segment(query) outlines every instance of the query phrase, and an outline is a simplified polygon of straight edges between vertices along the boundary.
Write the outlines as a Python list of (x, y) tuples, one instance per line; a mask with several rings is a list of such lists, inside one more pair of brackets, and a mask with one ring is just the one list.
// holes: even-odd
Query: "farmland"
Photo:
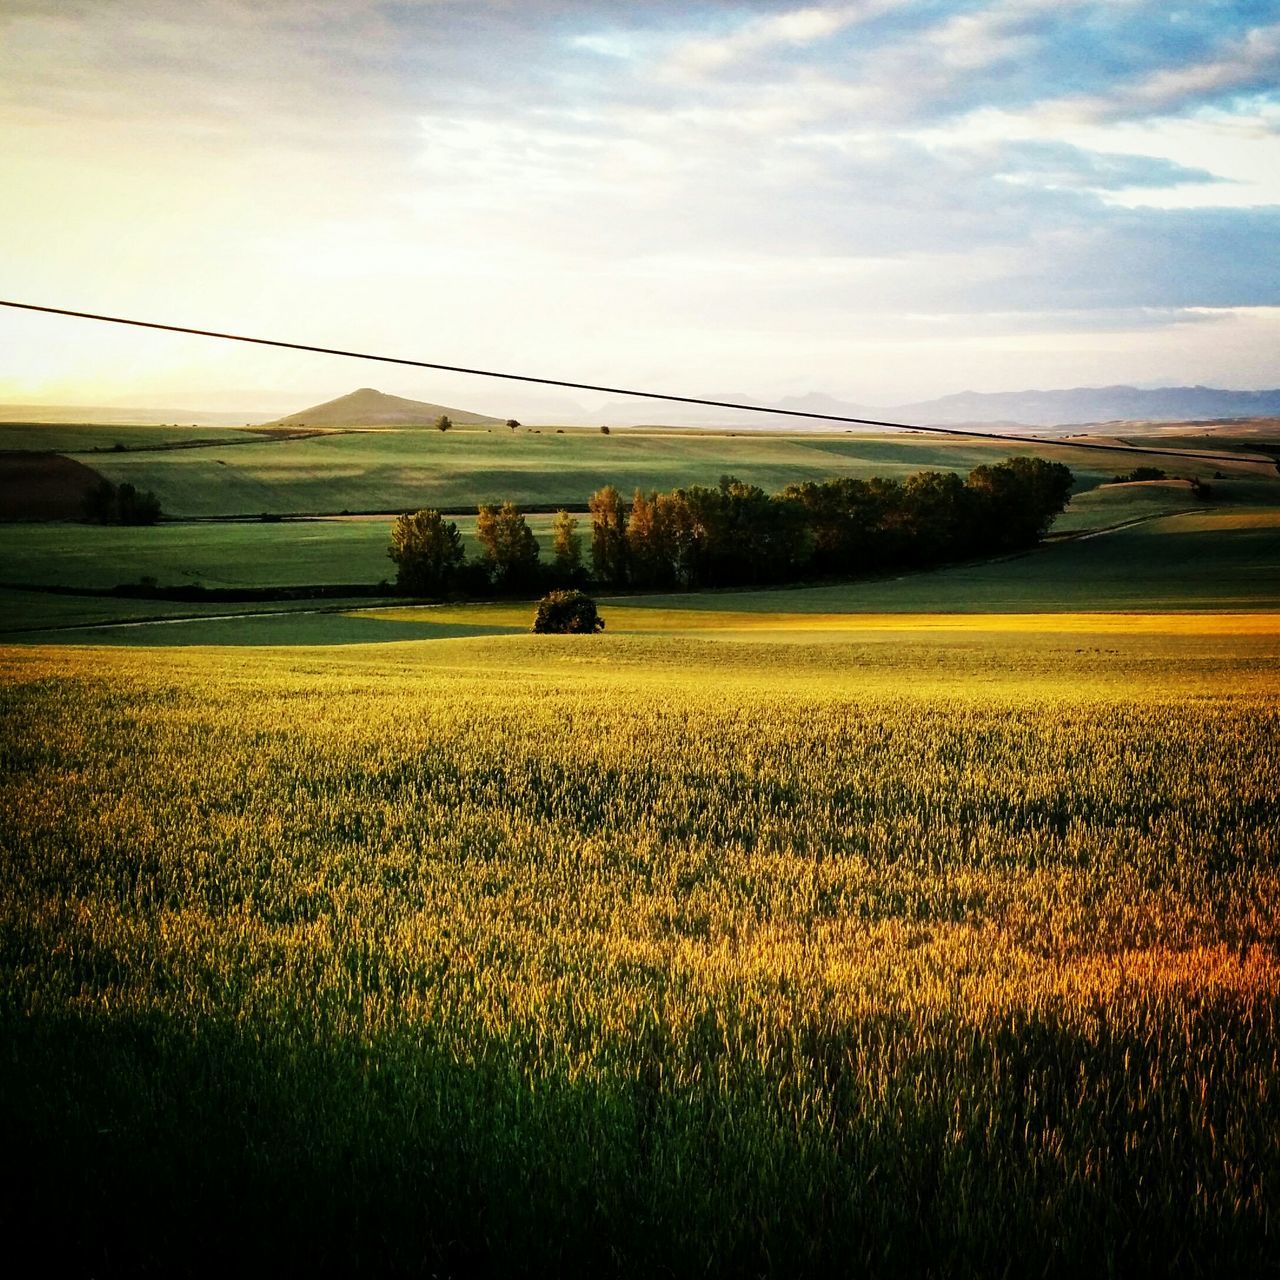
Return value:
[[(61, 449), (113, 481), (157, 492), (167, 515), (183, 517), (303, 513), (390, 512), (426, 506), (467, 511), (477, 503), (509, 499), (531, 508), (582, 505), (593, 490), (610, 483), (629, 494), (636, 487), (667, 489), (678, 485), (715, 484), (726, 471), (773, 492), (792, 482), (836, 476), (903, 476), (928, 466), (966, 471), (1016, 452), (1035, 452), (1070, 465), (1083, 489), (1110, 478), (1120, 464), (1160, 463), (1160, 457), (1086, 452), (1066, 444), (1020, 447), (997, 441), (944, 439), (934, 436), (838, 433), (745, 433), (628, 429), (606, 435), (581, 429), (456, 428), (446, 434), (431, 430), (383, 428), (271, 437), (243, 430), (196, 428), (175, 433), (174, 428), (93, 428), (0, 426), (0, 447)], [(1207, 477), (1224, 468), (1239, 483), (1275, 475), (1268, 463), (1165, 460), (1180, 473)]]
[[(37, 1241), (52, 1269), (101, 1274), (240, 1267), (252, 1239), (254, 1268), (320, 1272), (897, 1275), (1259, 1273), (1272, 1265), (1280, 1158), (1280, 522), (1272, 478), (1244, 463), (1203, 503), (1177, 485), (1082, 487), (1063, 521), (1068, 535), (1021, 556), (843, 584), (602, 598), (602, 636), (529, 636), (530, 602), (281, 601), (239, 606), (5, 590), (0, 670), (0, 1108), (7, 1139), (5, 1208), (10, 1239)], [(135, 530), (35, 523), (0, 528), (6, 581), (89, 587), (141, 579), (228, 587), (365, 583), (387, 576), (385, 519), (180, 523)], [(110, 454), (111, 466), (191, 467), (205, 447)], [(298, 457), (307, 440), (233, 446)], [(462, 471), (436, 475), (439, 492), (465, 489)]]
[(67, 1257), (91, 1266), (98, 1240), (128, 1265), (191, 1248), (225, 1259), (227, 1212), (291, 1265), (466, 1269), (760, 1270), (785, 1255), (792, 1270), (1135, 1270), (1256, 1263), (1267, 1248), (1271, 1184), (1280, 1171), (1275, 923), (1280, 906), (1275, 629), (1225, 659), (1219, 637), (970, 634), (970, 643), (821, 644), (711, 646), (692, 638), (498, 638), (345, 649), (262, 649), (248, 669), (234, 650), (10, 649), (5, 660), (3, 835), (7, 1124), (27, 1177), (16, 1203), (31, 1222), (58, 1216)]

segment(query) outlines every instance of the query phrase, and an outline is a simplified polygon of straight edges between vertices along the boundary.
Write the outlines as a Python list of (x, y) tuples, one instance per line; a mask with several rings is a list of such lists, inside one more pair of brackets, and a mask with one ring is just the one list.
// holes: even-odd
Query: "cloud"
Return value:
[(884, 5), (868, 0), (864, 4), (793, 9), (779, 14), (754, 17), (724, 35), (695, 37), (679, 42), (669, 56), (667, 71), (699, 76), (716, 72), (747, 59), (758, 58), (781, 47), (801, 48), (825, 39), (883, 9)]
[(1122, 87), (1111, 98), (1091, 105), (1099, 114), (1123, 114), (1135, 111), (1150, 113), (1167, 113), (1243, 91), (1275, 87), (1280, 78), (1280, 23), (1249, 30), (1243, 38), (1230, 42), (1207, 60), (1182, 66), (1163, 68), (1131, 85)]
[(1280, 28), (1251, 0), (1210, 5), (1143, 0), (955, 0), (776, 3), (771, 0), (283, 0), (268, 7), (245, 0), (10, 0), (0, 15), (1, 233), (28, 291), (169, 313), (185, 298), (227, 328), (242, 320), (352, 332), (352, 342), (478, 350), (525, 367), (534, 356), (609, 364), (621, 349), (635, 362), (752, 362), (760, 351), (806, 366), (811, 351), (838, 366), (839, 336), (892, 330), (906, 342), (1000, 333), (1081, 334), (1090, 315), (1109, 333), (1188, 329), (1192, 309), (1275, 306), (1280, 163), (1280, 103), (1272, 90)]

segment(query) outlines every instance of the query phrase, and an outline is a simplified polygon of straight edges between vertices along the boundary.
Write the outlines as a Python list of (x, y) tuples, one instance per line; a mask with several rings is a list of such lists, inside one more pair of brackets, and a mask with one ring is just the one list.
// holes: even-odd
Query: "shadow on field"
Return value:
[(4, 638), (6, 643), (71, 644), (160, 647), (211, 646), (229, 647), (298, 646), (331, 646), (515, 634), (522, 634), (521, 629), (493, 626), (392, 620), (330, 612), (306, 613), (279, 613), (238, 617), (193, 619), (63, 629), (15, 634)]
[[(367, 1044), (303, 1034), (285, 1024), (183, 1024), (161, 1016), (0, 1018), (0, 1117), (4, 1126), (3, 1223), (11, 1252), (41, 1260), (44, 1274), (247, 1273), (850, 1275), (1260, 1274), (1275, 1257), (1258, 1188), (1276, 1176), (1276, 1096), (1229, 1114), (1232, 1080), (1216, 1079), (1207, 1104), (1187, 1086), (1204, 1054), (1231, 1076), (1220, 1047), (1259, 1031), (1256, 1015), (1238, 1011), (1173, 1052), (1151, 1025), (1084, 1039), (1049, 1020), (1004, 1019), (982, 1029), (939, 1030), (926, 1047), (908, 1048), (903, 1021), (886, 1016), (850, 1026), (796, 1025), (784, 1054), (803, 1061), (800, 1087), (782, 1065), (725, 1052), (726, 1029), (711, 1010), (676, 1043), (651, 1022), (618, 1051), (618, 1070), (590, 1081), (537, 1061), (532, 1041), (435, 1045), (426, 1026)], [(706, 1073), (688, 1075), (689, 1055), (706, 1061)]]

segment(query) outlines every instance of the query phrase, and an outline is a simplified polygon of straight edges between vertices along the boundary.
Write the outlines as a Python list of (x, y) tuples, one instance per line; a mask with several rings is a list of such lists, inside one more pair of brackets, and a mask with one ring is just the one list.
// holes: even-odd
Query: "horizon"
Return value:
[[(521, 395), (503, 384), (504, 402), (490, 401), (482, 391), (475, 400), (449, 405), (419, 389), (413, 393), (393, 392), (366, 384), (322, 399), (277, 390), (266, 394), (276, 404), (249, 404), (249, 394), (237, 402), (234, 392), (220, 392), (209, 398), (222, 403), (197, 403), (194, 395), (184, 405), (155, 399), (131, 401), (126, 396), (95, 404), (0, 401), (0, 413), (22, 410), (120, 414), (129, 411), (228, 418), (245, 414), (260, 418), (258, 425), (299, 416), (366, 393), (421, 404), (429, 409), (485, 415), (498, 419), (511, 416), (503, 405)], [(985, 393), (968, 388), (915, 402), (876, 404), (847, 400), (822, 390), (762, 399), (758, 404), (740, 410), (708, 408), (707, 412), (731, 415), (724, 424), (707, 420), (695, 425), (692, 419), (701, 415), (696, 406), (668, 400), (671, 415), (690, 419), (673, 425), (734, 426), (751, 427), (753, 414), (816, 405), (815, 413), (882, 412), (917, 409), (975, 397), (1041, 397), (1120, 393), (1203, 392), (1233, 394), (1280, 394), (1280, 387), (1248, 388), (1213, 387), (1202, 384), (1150, 384), (1114, 383), (1106, 386), (1021, 388)], [(642, 405), (653, 403), (656, 423), (665, 398), (655, 392), (649, 397), (616, 395), (562, 402), (562, 416), (540, 416), (526, 412), (522, 425), (593, 426), (603, 411), (635, 411)], [(747, 401), (748, 397), (727, 393), (704, 398)], [(622, 427), (639, 424), (619, 420), (613, 424)], [(1226, 414), (1220, 416), (1246, 418), (1253, 414)]]
[[(9, 194), (0, 222), (12, 258), (6, 294), (30, 301), (575, 380), (771, 402), (812, 393), (886, 408), (950, 395), (1124, 385), (1273, 389), (1280, 346), (1280, 24), (1262, 7), (1002, 0), (835, 4), (720, 3), (422, 4), (288, 0), (265, 11), (226, 0), (192, 9), (173, 0), (132, 0), (107, 10), (83, 0), (23, 0), (3, 17), (0, 166)], [(353, 383), (334, 360), (30, 314), (0, 314), (0, 403), (281, 410), (345, 395)], [(387, 393), (464, 404), (490, 396), (470, 378), (387, 376)], [(518, 417), (551, 393), (502, 391)]]

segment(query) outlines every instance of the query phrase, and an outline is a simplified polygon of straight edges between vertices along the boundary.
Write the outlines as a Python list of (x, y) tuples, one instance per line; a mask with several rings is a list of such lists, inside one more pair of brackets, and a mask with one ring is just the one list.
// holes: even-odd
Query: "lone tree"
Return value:
[(453, 428), (453, 422), (447, 414), (442, 414), (437, 419), (435, 425), (440, 432), (446, 432)]
[(505, 425), (514, 432), (521, 426), (520, 422), (513, 418), (507, 420)]
[(549, 593), (539, 602), (531, 630), (535, 633), (550, 634), (593, 634), (602, 631), (605, 625), (604, 621), (599, 615), (594, 600), (578, 590), (557, 590)]
[(582, 536), (578, 531), (579, 519), (564, 509), (558, 511), (553, 524), (553, 540), (554, 566), (557, 573), (564, 577), (572, 577), (582, 570)]
[(406, 594), (430, 596), (443, 594), (455, 584), (464, 556), (463, 540), (455, 523), (445, 521), (438, 510), (427, 509), (399, 516), (393, 524), (388, 555), (397, 564), (397, 588)]
[(496, 586), (506, 589), (517, 589), (531, 584), (537, 574), (540, 551), (536, 540), (519, 508), (509, 500), (498, 507), (482, 504), (478, 509), (476, 536), (482, 550), (482, 561)]

